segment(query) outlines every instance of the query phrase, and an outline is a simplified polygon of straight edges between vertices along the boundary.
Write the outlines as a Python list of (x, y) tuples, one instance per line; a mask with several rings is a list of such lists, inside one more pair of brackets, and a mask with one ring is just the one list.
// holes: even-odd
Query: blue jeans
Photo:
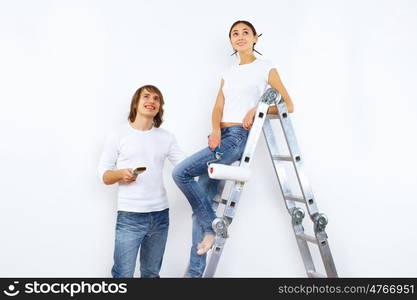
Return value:
[(140, 247), (140, 269), (141, 277), (159, 277), (159, 273), (161, 266), (166, 243), (167, 239), (169, 223), (169, 209), (164, 209), (166, 210), (147, 213), (143, 213), (120, 211), (117, 212), (117, 218), (114, 257), (114, 264), (112, 270), (112, 274), (113, 278), (122, 278), (133, 277), (135, 269), (137, 256)]
[[(202, 226), (198, 223), (196, 215), (193, 212), (192, 217), (192, 245), (190, 251), (190, 255), (189, 264), (185, 276), (188, 277), (202, 277), (206, 266), (206, 254), (202, 255), (197, 255), (197, 247), (198, 245), (204, 237), (204, 230)], [(220, 186), (220, 181), (212, 179), (206, 174), (204, 174), (199, 177), (198, 183), (202, 186), (205, 191), (209, 195), (210, 199), (214, 199), (216, 195), (222, 192), (222, 191), (216, 189)], [(214, 209), (214, 201), (213, 204), (213, 211)]]
[[(207, 147), (191, 156), (187, 158), (177, 165), (173, 171), (173, 178), (177, 185), (184, 194), (192, 207), (193, 213), (193, 243), (190, 256), (190, 263), (187, 274), (192, 277), (201, 277), (205, 267), (206, 255), (201, 256), (197, 254), (197, 245), (203, 238), (207, 234), (214, 234), (212, 227), (212, 221), (217, 217), (213, 208), (213, 200), (217, 193), (220, 181), (209, 178), (207, 171), (208, 167), (207, 164), (212, 162), (230, 165), (241, 158), (245, 147), (249, 132), (240, 126), (234, 126), (221, 129), (221, 145), (219, 151), (222, 155), (217, 159), (215, 153)], [(199, 176), (198, 182), (193, 178)]]

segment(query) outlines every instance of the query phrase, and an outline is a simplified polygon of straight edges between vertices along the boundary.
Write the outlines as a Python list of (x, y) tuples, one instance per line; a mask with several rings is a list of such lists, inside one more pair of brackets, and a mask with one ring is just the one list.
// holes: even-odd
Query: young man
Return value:
[[(141, 277), (158, 277), (161, 266), (167, 238), (169, 222), (169, 214), (167, 197), (163, 182), (162, 171), (166, 157), (175, 165), (185, 157), (180, 149), (173, 134), (163, 129), (159, 128), (162, 122), (164, 99), (158, 87), (147, 85), (138, 89), (132, 98), (128, 122), (124, 124), (109, 134), (100, 160), (98, 170), (100, 179), (107, 185), (119, 182), (117, 219), (114, 258), (114, 264), (112, 270), (112, 277), (133, 277), (138, 251), (140, 247), (140, 267)], [(145, 171), (137, 175), (132, 172), (137, 167), (146, 167)]]

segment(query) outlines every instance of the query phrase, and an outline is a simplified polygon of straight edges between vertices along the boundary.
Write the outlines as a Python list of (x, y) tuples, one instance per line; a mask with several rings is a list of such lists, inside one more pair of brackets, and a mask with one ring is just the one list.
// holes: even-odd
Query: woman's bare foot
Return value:
[(213, 245), (215, 240), (215, 235), (211, 234), (207, 234), (209, 235), (205, 235), (202, 241), (198, 244), (197, 249), (197, 254), (199, 255), (203, 255), (209, 251)]

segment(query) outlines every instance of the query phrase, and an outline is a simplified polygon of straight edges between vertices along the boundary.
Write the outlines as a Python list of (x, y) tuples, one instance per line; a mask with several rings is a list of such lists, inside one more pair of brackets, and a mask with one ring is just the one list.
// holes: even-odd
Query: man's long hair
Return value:
[(159, 96), (160, 100), (160, 105), (158, 114), (154, 117), (153, 122), (153, 126), (157, 128), (159, 128), (163, 121), (163, 117), (164, 109), (163, 111), (164, 100), (161, 91), (156, 87), (152, 85), (147, 85), (140, 87), (133, 95), (130, 107), (130, 111), (128, 119), (129, 120), (133, 123), (135, 120), (137, 114), (138, 106), (141, 94), (145, 89), (149, 92), (155, 93)]

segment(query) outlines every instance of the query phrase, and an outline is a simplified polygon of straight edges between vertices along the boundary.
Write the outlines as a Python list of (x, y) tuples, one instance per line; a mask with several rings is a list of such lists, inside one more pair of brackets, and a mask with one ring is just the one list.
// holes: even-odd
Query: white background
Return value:
[[(340, 277), (417, 276), (416, 196), (417, 62), (417, 1), (283, 1), (157, 1), (1, 1), (0, 5), (0, 153), (1, 161), (0, 184), (0, 276), (108, 277), (112, 266), (117, 186), (105, 186), (97, 179), (96, 168), (106, 132), (126, 120), (131, 97), (137, 88), (148, 83), (160, 87), (166, 99), (164, 128), (174, 132), (182, 148), (190, 154), (206, 146), (212, 108), (219, 85), (221, 72), (233, 59), (228, 37), (229, 26), (237, 19), (250, 20), (263, 36), (259, 39), (258, 50), (274, 62), (294, 102), (295, 112), (291, 116), (304, 160), (304, 166), (320, 210), (329, 216), (327, 231), (332, 252)], [(220, 277), (305, 277), (305, 272), (263, 138), (252, 161), (253, 178), (246, 186), (217, 273)], [(191, 208), (171, 179), (172, 166), (167, 162), (164, 172), (164, 179), (169, 197), (171, 223), (161, 277), (182, 277), (186, 266), (191, 238)], [(320, 257), (313, 247), (315, 259)], [(305, 228), (311, 224), (305, 219)]]

